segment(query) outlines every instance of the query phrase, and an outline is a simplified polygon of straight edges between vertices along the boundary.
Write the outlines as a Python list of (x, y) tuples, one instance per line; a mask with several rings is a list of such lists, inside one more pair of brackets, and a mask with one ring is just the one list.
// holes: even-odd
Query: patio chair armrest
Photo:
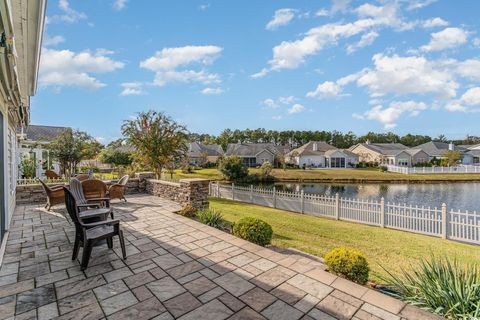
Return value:
[(109, 202), (110, 200), (110, 199), (106, 197), (101, 197), (103, 198), (93, 198), (87, 199), (87, 202), (100, 202), (104, 201)]
[(88, 228), (105, 225), (118, 225), (120, 224), (120, 220), (119, 219), (115, 219), (113, 220), (109, 220), (96, 222), (85, 224), (84, 222), (83, 226), (84, 228)]
[(90, 203), (86, 203), (88, 204), (77, 204), (77, 207), (82, 208), (89, 207), (98, 206), (98, 204), (92, 203), (94, 204)]

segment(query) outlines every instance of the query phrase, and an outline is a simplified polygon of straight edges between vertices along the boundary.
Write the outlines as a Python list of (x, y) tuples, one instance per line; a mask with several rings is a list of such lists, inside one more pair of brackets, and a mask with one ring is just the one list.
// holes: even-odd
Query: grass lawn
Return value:
[[(444, 180), (457, 181), (471, 181), (473, 180), (480, 181), (480, 174), (408, 174), (410, 175), (387, 172), (380, 172), (378, 169), (325, 169), (313, 170), (291, 169), (284, 170), (282, 169), (274, 169), (272, 175), (280, 181), (306, 181), (331, 182), (348, 180), (350, 182), (365, 182), (369, 181), (380, 182), (396, 181), (401, 182), (446, 181)], [(215, 168), (197, 169), (193, 173), (187, 174), (182, 173), (181, 170), (176, 170), (174, 177), (177, 179), (186, 178), (203, 178), (213, 180), (221, 180), (223, 179), (219, 171)], [(254, 174), (260, 171), (254, 168), (249, 171)]]
[(456, 257), (462, 263), (475, 261), (480, 264), (480, 247), (476, 246), (463, 244), (447, 240), (405, 232), (322, 218), (309, 216), (296, 213), (221, 199), (210, 198), (210, 207), (221, 211), (226, 220), (234, 222), (243, 217), (249, 216), (259, 218), (271, 224), (274, 231), (272, 244), (282, 248), (295, 248), (322, 257), (331, 249), (342, 246), (359, 250), (365, 254), (371, 268), (370, 279), (378, 283), (382, 283), (380, 276), (385, 276), (386, 272), (379, 266), (381, 265), (394, 274), (404, 269), (408, 269), (422, 257), (427, 257), (432, 253), (443, 256)]

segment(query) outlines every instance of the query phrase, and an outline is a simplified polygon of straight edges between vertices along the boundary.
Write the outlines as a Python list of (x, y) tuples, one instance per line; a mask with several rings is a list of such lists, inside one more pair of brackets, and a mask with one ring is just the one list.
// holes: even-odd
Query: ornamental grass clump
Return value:
[(263, 246), (265, 246), (271, 243), (273, 232), (272, 227), (267, 223), (259, 219), (250, 217), (246, 217), (241, 219), (233, 225), (233, 234), (241, 238), (257, 244)]
[(197, 212), (197, 217), (200, 222), (207, 225), (218, 229), (222, 229), (225, 225), (225, 221), (220, 211), (218, 211), (214, 209), (205, 209)]
[(345, 248), (335, 248), (326, 255), (324, 259), (329, 271), (352, 281), (363, 285), (367, 283), (370, 268), (369, 268), (367, 260), (363, 254), (356, 250)]
[(452, 261), (448, 258), (436, 257), (432, 255), (429, 259), (422, 259), (417, 267), (412, 267), (412, 270), (404, 270), (400, 276), (393, 275), (387, 270), (391, 279), (383, 279), (388, 283), (390, 288), (396, 292), (396, 296), (408, 303), (442, 316), (448, 319), (480, 319), (480, 270), (477, 264), (460, 265), (456, 259)]
[(177, 213), (182, 216), (189, 217), (191, 218), (196, 216), (197, 211), (198, 210), (191, 205), (192, 204), (188, 204), (185, 206), (179, 211)]

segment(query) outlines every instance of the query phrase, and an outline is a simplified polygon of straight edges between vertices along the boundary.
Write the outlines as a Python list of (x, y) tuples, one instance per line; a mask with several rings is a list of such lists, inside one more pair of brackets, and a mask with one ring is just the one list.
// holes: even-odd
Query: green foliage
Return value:
[(370, 269), (367, 262), (366, 258), (363, 254), (356, 250), (340, 247), (342, 248), (336, 248), (331, 251), (325, 255), (325, 262), (328, 267), (329, 271), (342, 276), (349, 280), (353, 281), (360, 284), (364, 284), (368, 281), (368, 277)]
[(36, 164), (34, 159), (29, 157), (24, 157), (21, 162), (19, 166), (24, 178), (30, 179), (35, 177), (36, 169)]
[(475, 319), (480, 317), (480, 270), (478, 264), (469, 264), (462, 267), (455, 258), (452, 263), (450, 259), (443, 257), (436, 257), (432, 255), (429, 259), (422, 259), (419, 265), (411, 270), (404, 270), (402, 276), (396, 276), (385, 270), (390, 275), (390, 279), (386, 279), (392, 289), (398, 293), (398, 298), (402, 299), (408, 303), (450, 319)]
[(430, 162), (418, 162), (413, 166), (418, 167), (431, 167), (434, 165)]
[(234, 156), (230, 156), (224, 158), (219, 161), (218, 170), (223, 174), (224, 178), (230, 181), (238, 181), (243, 179), (248, 176), (248, 169), (243, 162), (241, 158)]
[(93, 166), (80, 166), (79, 170), (81, 171), (79, 172), (85, 172), (89, 170), (92, 170), (92, 172), (97, 173), (101, 172), (99, 171), (101, 170), (97, 167)]
[(135, 148), (134, 157), (136, 161), (153, 170), (159, 179), (163, 168), (168, 168), (172, 171), (174, 167), (180, 163), (185, 156), (187, 151), (187, 131), (185, 126), (179, 124), (163, 113), (151, 110), (147, 112), (140, 112), (134, 120), (125, 120), (122, 126), (122, 133), (128, 140), (129, 144)]
[(63, 174), (68, 175), (72, 174), (76, 172), (78, 163), (82, 160), (90, 157), (94, 153), (92, 150), (96, 144), (96, 140), (85, 132), (77, 130), (66, 129), (53, 141), (48, 146), (51, 156), (61, 164), (62, 172)]
[(388, 170), (389, 169), (385, 166), (380, 166), (379, 169), (381, 172), (387, 172)]
[(220, 229), (225, 226), (225, 221), (222, 216), (221, 212), (214, 209), (205, 209), (197, 212), (197, 217), (201, 223)]
[(104, 149), (103, 149), (100, 155), (99, 159), (104, 163), (112, 164), (116, 166), (128, 166), (132, 164), (133, 160), (133, 152), (120, 149), (112, 147), (108, 147)]
[(444, 154), (444, 159), (441, 160), (441, 165), (444, 166), (454, 166), (458, 164), (462, 158), (462, 154), (459, 151), (449, 150)]
[(263, 176), (261, 177), (267, 178), (270, 176), (273, 170), (273, 167), (271, 163), (267, 161), (264, 161), (260, 167), (260, 174)]
[(259, 219), (250, 217), (246, 217), (241, 219), (233, 225), (233, 234), (241, 238), (257, 244), (263, 246), (270, 244), (272, 239), (273, 231), (271, 226), (267, 223)]
[(180, 215), (187, 217), (195, 217), (197, 213), (197, 209), (192, 206), (193, 205), (187, 204), (189, 205), (184, 206), (181, 210), (177, 212)]

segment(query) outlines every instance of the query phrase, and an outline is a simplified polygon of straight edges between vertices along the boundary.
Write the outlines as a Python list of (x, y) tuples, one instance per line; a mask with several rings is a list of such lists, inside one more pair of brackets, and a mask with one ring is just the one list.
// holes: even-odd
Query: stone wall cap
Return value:
[(153, 183), (168, 185), (174, 186), (178, 186), (181, 185), (177, 182), (168, 181), (156, 179), (147, 179), (148, 182)]
[(196, 182), (210, 182), (210, 180), (201, 178), (183, 178), (185, 179), (180, 179), (179, 182), (187, 183)]

